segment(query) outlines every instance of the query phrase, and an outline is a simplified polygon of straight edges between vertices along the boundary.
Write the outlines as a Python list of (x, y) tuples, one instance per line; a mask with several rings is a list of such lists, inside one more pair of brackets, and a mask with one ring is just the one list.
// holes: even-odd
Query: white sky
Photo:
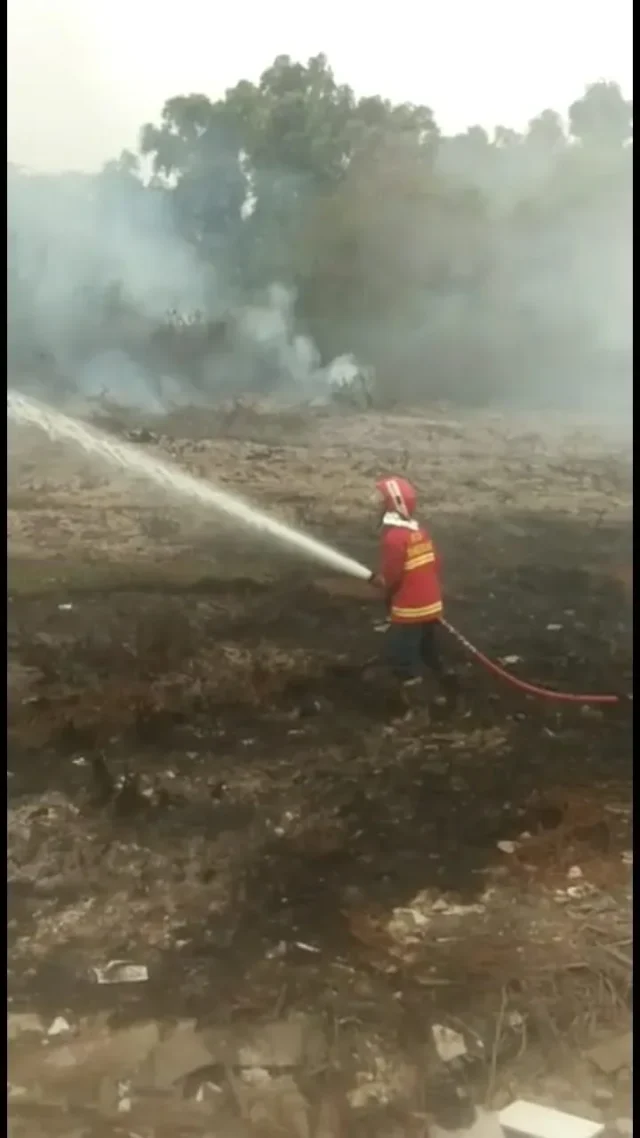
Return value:
[(563, 112), (589, 82), (602, 78), (617, 80), (629, 96), (632, 90), (632, 0), (397, 0), (377, 6), (370, 0), (320, 0), (316, 6), (297, 0), (244, 0), (244, 4), (193, 0), (8, 0), (8, 158), (14, 162), (38, 169), (91, 169), (136, 143), (138, 128), (146, 121), (157, 121), (166, 97), (200, 91), (214, 98), (241, 78), (255, 79), (278, 53), (303, 60), (324, 50), (339, 80), (349, 82), (359, 95), (379, 93), (395, 101), (423, 102), (430, 106), (444, 131), (455, 131), (477, 122), (489, 127), (499, 123), (521, 129), (535, 113), (550, 105)]

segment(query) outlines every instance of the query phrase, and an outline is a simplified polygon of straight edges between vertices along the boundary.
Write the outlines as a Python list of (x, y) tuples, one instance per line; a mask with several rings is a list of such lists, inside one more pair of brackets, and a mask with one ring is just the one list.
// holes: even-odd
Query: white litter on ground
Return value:
[(506, 1138), (597, 1138), (604, 1133), (604, 1123), (595, 1122), (541, 1105), (518, 1099), (499, 1113), (499, 1120)]
[(441, 1061), (446, 1063), (451, 1062), (466, 1055), (467, 1051), (466, 1045), (462, 1035), (445, 1026), (435, 1023), (432, 1027), (432, 1033), (436, 1050)]
[(148, 968), (144, 965), (138, 965), (122, 960), (112, 960), (104, 968), (93, 967), (91, 971), (98, 984), (140, 983), (148, 980)]
[(53, 1021), (47, 1032), (48, 1036), (56, 1036), (71, 1031), (71, 1027), (64, 1017), (58, 1016)]

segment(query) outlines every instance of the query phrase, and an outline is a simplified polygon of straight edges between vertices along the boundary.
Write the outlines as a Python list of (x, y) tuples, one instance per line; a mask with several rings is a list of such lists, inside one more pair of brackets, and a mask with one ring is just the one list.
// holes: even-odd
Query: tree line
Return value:
[[(547, 400), (552, 404), (587, 401), (603, 389), (626, 391), (631, 365), (631, 224), (633, 107), (614, 82), (594, 82), (563, 114), (544, 108), (523, 133), (498, 125), (491, 132), (476, 124), (457, 136), (443, 136), (429, 107), (393, 103), (378, 96), (358, 98), (348, 85), (337, 83), (326, 57), (319, 55), (302, 64), (280, 55), (255, 84), (243, 80), (216, 102), (197, 94), (174, 96), (165, 103), (159, 123), (142, 127), (138, 153), (127, 151), (81, 185), (102, 218), (126, 217), (128, 232), (170, 235), (188, 250), (188, 267), (166, 272), (176, 278), (177, 303), (184, 305), (177, 277), (211, 269), (209, 284), (189, 303), (198, 316), (187, 329), (159, 319), (146, 337), (167, 354), (174, 372), (215, 387), (215, 354), (224, 353), (227, 312), (259, 298), (274, 281), (295, 295), (295, 325), (317, 345), (323, 360), (351, 352), (374, 368), (379, 401), (448, 397), (470, 402)], [(9, 345), (16, 353), (44, 338), (48, 352), (57, 331), (55, 313), (44, 336), (41, 309), (33, 309), (33, 278), (47, 253), (28, 247), (29, 211), (25, 211), (25, 175), (12, 170), (14, 193), (9, 200)], [(137, 302), (128, 273), (106, 279), (95, 266), (74, 293), (75, 315), (82, 309), (82, 345), (72, 351), (88, 353), (110, 319), (125, 349)], [(49, 179), (34, 208), (47, 211), (53, 198)], [(251, 388), (255, 378), (247, 367), (237, 382)]]

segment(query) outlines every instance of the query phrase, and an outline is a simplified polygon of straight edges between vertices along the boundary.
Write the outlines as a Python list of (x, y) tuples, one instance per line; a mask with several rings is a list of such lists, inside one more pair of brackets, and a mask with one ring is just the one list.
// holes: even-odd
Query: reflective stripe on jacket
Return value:
[(384, 580), (390, 600), (389, 616), (393, 622), (414, 623), (438, 619), (443, 610), (438, 572), (439, 568), (439, 559), (429, 535), (424, 528), (411, 529), (393, 525), (385, 525), (382, 530), (380, 574)]

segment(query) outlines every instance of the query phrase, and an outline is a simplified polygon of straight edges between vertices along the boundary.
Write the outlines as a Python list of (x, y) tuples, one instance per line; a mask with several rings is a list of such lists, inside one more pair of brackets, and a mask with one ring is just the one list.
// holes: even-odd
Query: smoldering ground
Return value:
[[(628, 1024), (629, 973), (621, 947), (630, 926), (629, 846), (631, 639), (624, 571), (629, 551), (628, 463), (587, 433), (559, 434), (552, 447), (544, 420), (473, 416), (465, 426), (413, 418), (407, 450), (407, 418), (368, 415), (271, 426), (269, 443), (257, 443), (255, 417), (237, 422), (234, 437), (166, 436), (143, 444), (201, 475), (224, 469), (229, 485), (367, 561), (374, 554), (375, 524), (366, 507), (372, 469), (383, 459), (415, 478), (444, 559), (448, 618), (513, 673), (559, 688), (619, 692), (621, 707), (598, 712), (528, 700), (491, 679), (445, 644), (463, 679), (464, 701), (454, 721), (423, 715), (401, 723), (392, 690), (362, 680), (361, 665), (378, 651), (380, 613), (364, 585), (327, 577), (166, 504), (154, 503), (71, 454), (24, 433), (12, 455), (9, 509), (9, 985), (13, 1030), (64, 1016), (70, 1033), (45, 1047), (27, 1032), (12, 1043), (10, 1081), (24, 1089), (10, 1107), (16, 1122), (47, 1133), (81, 1115), (91, 1134), (127, 1094), (137, 1129), (204, 1132), (211, 1122), (249, 1136), (257, 1131), (245, 1081), (264, 1063), (259, 1109), (295, 1134), (291, 1105), (310, 1124), (335, 1107), (327, 1134), (387, 1134), (390, 1121), (404, 1138), (430, 1113), (460, 1123), (491, 1082), (491, 1103), (512, 1087), (558, 1105), (585, 1094), (590, 1069), (566, 1065), (566, 1045), (580, 1052)], [(203, 1106), (172, 1051), (170, 1092), (156, 1084), (162, 1075), (133, 1072), (138, 1058), (174, 1037), (173, 1050), (201, 1069), (206, 1057), (231, 1069), (206, 1073), (222, 1090)], [(434, 1024), (464, 1034), (470, 1065), (453, 1072), (429, 1049)], [(149, 969), (144, 984), (92, 985), (91, 969), (124, 957)], [(618, 1076), (598, 1089), (619, 1115), (627, 1106)], [(303, 1025), (321, 1044), (322, 1062), (296, 1043)], [(267, 1050), (286, 1032), (286, 1056)], [(244, 1035), (267, 1032), (250, 1052)]]

